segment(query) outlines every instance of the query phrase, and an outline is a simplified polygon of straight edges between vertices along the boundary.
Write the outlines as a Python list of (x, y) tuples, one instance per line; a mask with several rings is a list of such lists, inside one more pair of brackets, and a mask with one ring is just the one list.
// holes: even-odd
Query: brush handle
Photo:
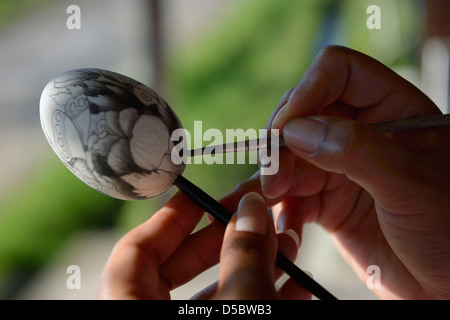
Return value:
[[(215, 219), (225, 226), (226, 226), (233, 215), (217, 201), (191, 182), (187, 179), (180, 175), (174, 180), (174, 185), (176, 186), (194, 202), (198, 205)], [(337, 300), (335, 297), (284, 256), (278, 252), (276, 259), (276, 265), (303, 287), (319, 299), (326, 300)]]
[(420, 129), (434, 127), (445, 126), (450, 125), (450, 114), (439, 115), (427, 116), (412, 118), (398, 120), (394, 121), (377, 123), (369, 124), (377, 130), (383, 133), (387, 133), (401, 131), (405, 130)]
[[(269, 146), (274, 147), (286, 147), (286, 144), (282, 136), (278, 136), (278, 142), (276, 142), (272, 145), (270, 136), (265, 139), (253, 139), (219, 145), (210, 146), (189, 150), (188, 152), (191, 157), (198, 156), (206, 154), (210, 155), (226, 153), (231, 153), (255, 151), (266, 148)], [(403, 119), (394, 121), (368, 124), (372, 127), (382, 133), (388, 133), (406, 130), (419, 129), (450, 125), (450, 114), (445, 114), (443, 115), (437, 115), (414, 118)]]

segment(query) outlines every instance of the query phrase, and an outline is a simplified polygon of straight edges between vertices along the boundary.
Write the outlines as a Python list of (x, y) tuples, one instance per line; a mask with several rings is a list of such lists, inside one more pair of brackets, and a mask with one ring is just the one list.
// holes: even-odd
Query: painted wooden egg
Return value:
[(171, 187), (176, 177), (182, 174), (185, 168), (185, 163), (174, 164), (171, 158), (171, 152), (174, 146), (171, 137), (173, 131), (182, 127), (181, 123), (169, 105), (155, 92), (140, 82), (114, 72), (98, 69), (78, 69), (63, 73), (49, 82), (44, 89), (40, 101), (40, 116), (42, 127), (48, 141), (55, 152), (67, 167), (79, 178), (91, 187), (112, 197), (127, 200), (136, 200), (154, 197), (163, 193)]

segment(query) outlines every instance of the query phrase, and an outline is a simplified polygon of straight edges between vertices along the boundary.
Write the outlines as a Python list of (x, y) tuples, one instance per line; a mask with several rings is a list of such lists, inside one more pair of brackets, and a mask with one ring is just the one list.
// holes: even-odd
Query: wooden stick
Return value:
[(379, 131), (383, 133), (395, 132), (405, 130), (426, 128), (442, 126), (450, 125), (450, 114), (445, 114), (443, 115), (426, 116), (422, 117), (405, 119), (388, 122), (376, 123), (370, 125)]
[[(230, 212), (217, 201), (191, 182), (181, 175), (180, 175), (174, 180), (174, 185), (176, 186), (195, 203), (212, 216), (218, 221), (225, 226), (227, 225), (233, 214)], [(323, 287), (287, 258), (278, 252), (275, 261), (276, 265), (298, 283), (318, 298), (325, 300), (337, 300), (336, 297), (329, 292)]]
[[(394, 121), (368, 124), (382, 133), (396, 132), (405, 130), (420, 129), (450, 125), (450, 114), (446, 114), (442, 115), (437, 115), (403, 119)], [(269, 136), (265, 139), (253, 139), (219, 145), (210, 146), (194, 149), (188, 151), (190, 156), (197, 156), (206, 154), (211, 155), (222, 153), (232, 153), (253, 151), (265, 148), (272, 143)], [(278, 147), (285, 147), (286, 145), (282, 136), (278, 136)]]

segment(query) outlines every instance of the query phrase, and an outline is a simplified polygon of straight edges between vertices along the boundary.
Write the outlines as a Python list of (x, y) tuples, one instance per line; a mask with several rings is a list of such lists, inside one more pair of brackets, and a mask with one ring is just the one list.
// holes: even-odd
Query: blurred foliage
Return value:
[(113, 226), (121, 206), (121, 202), (93, 190), (72, 175), (54, 155), (39, 166), (35, 173), (31, 174), (27, 182), (12, 194), (0, 206), (0, 287), (13, 280), (15, 276), (21, 276), (26, 273), (35, 271), (57, 251), (73, 233), (83, 228), (106, 226)]
[[(345, 45), (373, 56), (390, 66), (415, 63), (415, 51), (420, 42), (421, 19), (418, 1), (412, 0), (344, 0), (340, 1), (332, 0), (247, 0), (238, 3), (236, 8), (223, 16), (214, 26), (206, 29), (187, 45), (172, 52), (165, 62), (167, 95), (166, 99), (178, 115), (186, 129), (193, 133), (194, 120), (202, 120), (203, 132), (209, 128), (217, 128), (223, 132), (227, 129), (264, 128), (267, 120), (285, 91), (296, 85), (318, 51), (327, 44), (333, 43)], [(64, 242), (75, 230), (93, 226), (114, 224), (119, 227), (119, 232), (123, 233), (150, 217), (175, 190), (160, 198), (135, 202), (123, 202), (109, 198), (87, 187), (64, 168), (55, 157), (51, 159), (2, 205), (0, 219), (0, 286), (7, 282), (9, 275), (35, 269), (42, 265)], [(237, 165), (225, 165), (189, 164), (186, 169), (185, 176), (214, 197), (219, 198), (230, 192), (235, 185), (249, 177), (257, 168), (255, 164)], [(366, 25), (366, 7), (371, 4), (379, 4), (383, 13), (381, 30), (367, 30)], [(13, 17), (18, 9), (13, 6), (28, 5), (39, 2), (35, 0), (20, 1), (2, 0), (0, 4), (0, 21), (5, 17)]]
[[(417, 65), (419, 58), (420, 48), (423, 38), (425, 23), (425, 16), (426, 12), (422, 0), (361, 0), (357, 1), (349, 0), (343, 0), (340, 7), (339, 18), (335, 31), (337, 39), (345, 45), (374, 57), (390, 67), (402, 65)], [(370, 5), (379, 5), (381, 13), (381, 30), (369, 30), (366, 26), (366, 21), (369, 16), (366, 11)]]
[[(202, 120), (203, 132), (209, 128), (217, 128), (225, 134), (225, 129), (262, 129), (284, 92), (297, 83), (313, 57), (321, 22), (330, 0), (301, 1), (280, 0), (278, 1), (264, 0), (241, 2), (238, 9), (225, 16), (214, 26), (191, 42), (187, 47), (178, 50), (167, 60), (169, 102), (178, 114), (185, 128), (193, 134), (193, 125), (195, 120)], [(257, 169), (257, 165), (205, 165), (192, 164), (187, 167), (185, 175), (190, 177), (208, 192), (217, 197), (225, 195), (238, 183), (246, 179)]]
[[(417, 62), (413, 58), (420, 40), (421, 21), (417, 1), (413, 0), (394, 1), (388, 0), (307, 0), (303, 1), (281, 0), (248, 0), (240, 3), (238, 9), (229, 14), (183, 48), (176, 50), (167, 62), (169, 97), (169, 102), (176, 111), (185, 126), (192, 134), (194, 120), (203, 121), (203, 129), (216, 128), (224, 132), (228, 128), (264, 128), (267, 120), (285, 91), (296, 85), (318, 51), (328, 44), (338, 44), (348, 46), (372, 56), (389, 65)], [(256, 170), (256, 166), (246, 165), (194, 165), (186, 168), (186, 175), (199, 182), (207, 191), (216, 196), (222, 196), (238, 183), (244, 180)], [(372, 4), (380, 5), (382, 13), (382, 30), (370, 30), (366, 27), (367, 7)]]
[(0, 28), (6, 26), (10, 23), (18, 19), (23, 19), (23, 15), (24, 16), (45, 5), (56, 0), (0, 0)]
[[(236, 8), (221, 18), (216, 24), (194, 39), (185, 47), (179, 48), (169, 55), (165, 63), (167, 92), (166, 99), (179, 117), (185, 128), (194, 136), (194, 121), (202, 121), (203, 132), (210, 128), (220, 129), (225, 139), (225, 129), (262, 129), (282, 95), (291, 87), (296, 85), (309, 64), (314, 57), (322, 22), (331, 0), (298, 1), (284, 0), (247, 0), (239, 3)], [(248, 157), (245, 164), (188, 164), (183, 175), (215, 198), (221, 198), (231, 191), (237, 184), (247, 179), (258, 169), (256, 164), (249, 164)], [(128, 203), (121, 214), (121, 225), (126, 230), (132, 226), (127, 217), (130, 212), (137, 212), (139, 203)], [(143, 222), (148, 216), (144, 214), (141, 221), (134, 213), (131, 223)], [(208, 145), (209, 141), (204, 141), (202, 145)]]

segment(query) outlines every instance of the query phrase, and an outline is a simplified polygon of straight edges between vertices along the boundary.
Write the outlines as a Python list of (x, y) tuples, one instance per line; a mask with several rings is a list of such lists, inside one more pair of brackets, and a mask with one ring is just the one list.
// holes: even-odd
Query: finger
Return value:
[(168, 282), (169, 290), (172, 290), (188, 282), (201, 273), (215, 265), (219, 262), (220, 252), (225, 228), (219, 222), (215, 221), (188, 237), (165, 263), (159, 269), (162, 277)]
[[(283, 284), (279, 291), (280, 298), (284, 299), (285, 300), (311, 300), (312, 298), (312, 294), (307, 290), (297, 283), (294, 279), (290, 278)], [(308, 273), (310, 272), (304, 271), (309, 274), (308, 275), (312, 278), (312, 274)]]
[[(278, 172), (269, 175), (263, 174), (260, 175), (262, 191), (265, 197), (272, 198), (278, 197), (287, 191), (292, 181), (292, 175), (295, 158), (293, 154), (287, 149), (279, 149), (279, 157)], [(272, 123), (278, 112), (287, 102), (294, 88), (291, 88), (283, 95), (278, 104), (267, 121), (266, 128), (268, 130), (272, 127)]]
[(128, 241), (134, 245), (145, 250), (156, 258), (159, 266), (166, 261), (180, 245), (191, 233), (199, 222), (204, 213), (202, 210), (185, 195), (179, 191), (175, 196), (148, 220), (125, 235), (122, 241), (126, 242)]
[(271, 198), (275, 198), (279, 197), (284, 194), (288, 191), (292, 183), (293, 179), (293, 175), (295, 160), (293, 153), (287, 148), (279, 149), (278, 170), (275, 174), (260, 174), (261, 186), (262, 191), (265, 197)]
[[(286, 230), (288, 231), (277, 235), (279, 247), (279, 252), (285, 256), (291, 261), (295, 260), (297, 254), (297, 250), (299, 243), (298, 235), (290, 233), (294, 230)], [(291, 299), (304, 300), (311, 299), (312, 294), (301, 286), (293, 279), (288, 279), (279, 291), (282, 295), (284, 299)], [(218, 280), (197, 293), (190, 298), (192, 300), (207, 300), (211, 298), (217, 292)], [(283, 274), (283, 270), (277, 270), (275, 278), (277, 280)]]
[[(292, 229), (288, 229), (287, 231), (281, 232), (277, 234), (278, 252), (289, 260), (289, 261), (294, 262), (297, 257), (299, 245), (301, 240), (296, 232)], [(275, 282), (285, 273), (285, 271), (277, 267), (275, 270)]]
[(238, 209), (228, 226), (225, 235), (221, 253), (221, 264), (219, 285), (215, 297), (221, 299), (272, 299), (276, 297), (276, 293), (274, 285), (275, 263), (276, 243), (274, 229), (270, 216), (267, 212), (266, 205), (262, 197), (255, 193), (248, 193), (241, 201)]
[(361, 123), (335, 118), (314, 116), (314, 117), (293, 119), (286, 124), (284, 132), (286, 142), (290, 149), (299, 156), (324, 170), (344, 174), (359, 185), (369, 192), (376, 201), (385, 208), (394, 206), (398, 209), (402, 204), (409, 204), (411, 195), (416, 195), (421, 190), (420, 185), (429, 175), (419, 157), (400, 147), (380, 133), (366, 125)]
[[(445, 208), (448, 199), (442, 190), (447, 190), (448, 178), (441, 170), (440, 159), (436, 160), (427, 153), (413, 153), (401, 147), (368, 125), (356, 122), (334, 118), (314, 116), (315, 117), (293, 119), (286, 124), (284, 132), (286, 142), (291, 150), (304, 159), (325, 170), (343, 174), (365, 190), (359, 194), (358, 204), (334, 217), (327, 229), (334, 230), (343, 252), (360, 252), (360, 256), (367, 255), (367, 248), (377, 243), (379, 248), (386, 246), (385, 238), (389, 243), (387, 250), (393, 250), (398, 258), (403, 261), (414, 261), (414, 276), (418, 278), (430, 270), (429, 259), (423, 259), (422, 253), (428, 250), (430, 243), (441, 243), (444, 234), (448, 234), (448, 225), (443, 222), (441, 212), (435, 208)], [(382, 230), (383, 240), (376, 242), (372, 241), (355, 244), (351, 239), (376, 239), (380, 233), (377, 226)], [(440, 138), (441, 130), (424, 130), (432, 133), (433, 138), (429, 140), (431, 145)], [(340, 212), (335, 207), (333, 212)]]
[[(214, 222), (189, 236), (174, 253), (160, 268), (162, 276), (170, 283), (170, 289), (172, 290), (186, 283), (205, 270), (218, 263), (223, 236), (225, 229), (219, 222)], [(295, 261), (300, 243), (300, 239), (297, 233), (293, 230), (278, 230), (279, 234), (277, 235), (278, 243), (278, 250), (291, 261)], [(243, 188), (238, 194), (244, 194), (249, 192), (250, 188)], [(281, 276), (283, 272), (282, 270), (277, 270), (277, 277)], [(230, 200), (227, 206), (230, 206), (232, 201)], [(255, 179), (256, 184), (258, 179)]]
[(304, 199), (297, 197), (288, 197), (273, 207), (273, 215), (275, 223), (277, 233), (286, 233), (293, 239), (296, 244), (297, 249), (300, 246), (303, 226), (305, 222), (305, 217), (302, 213), (300, 209)]
[(336, 46), (331, 46), (322, 50), (318, 55), (299, 83), (291, 94), (289, 99), (276, 115), (271, 128), (282, 129), (287, 121), (293, 118), (320, 113), (328, 106), (335, 102), (340, 101), (350, 106), (360, 109), (356, 116), (360, 122), (379, 122), (437, 113), (437, 108), (427, 97), (411, 84), (396, 74), (381, 63), (370, 57), (350, 49)]
[[(259, 171), (257, 171), (248, 179), (240, 183), (228, 194), (219, 200), (219, 203), (223, 206), (230, 212), (236, 212), (239, 203), (243, 196), (247, 193), (252, 192), (256, 192), (262, 194), (261, 188), (260, 184)], [(214, 218), (209, 215), (207, 217), (210, 222), (215, 221)]]
[[(282, 226), (277, 226), (277, 233), (278, 251), (292, 262), (296, 259), (301, 241), (301, 232), (303, 224), (303, 218), (299, 219), (295, 219), (299, 216), (296, 209), (293, 215), (289, 215), (295, 218), (291, 220), (290, 218), (289, 223), (283, 223)], [(221, 200), (221, 203), (231, 210), (232, 207), (235, 212), (239, 201), (245, 194), (252, 192), (256, 192), (264, 197), (261, 191), (259, 173), (257, 171), (251, 178), (241, 183), (228, 195)], [(271, 207), (273, 212), (273, 217), (276, 219), (278, 215), (278, 211), (273, 207), (283, 199), (281, 198), (265, 198), (266, 207)], [(285, 272), (277, 268), (276, 267), (276, 280)], [(297, 224), (300, 219), (302, 223)]]
[(317, 222), (322, 202), (320, 195), (323, 191), (326, 191), (326, 184), (331, 185), (328, 187), (333, 187), (332, 181), (329, 177), (330, 175), (325, 171), (303, 159), (297, 157), (295, 164), (295, 168), (293, 182), (288, 193), (286, 193), (282, 199), (273, 209), (274, 220), (276, 221), (276, 228), (277, 232), (283, 232), (289, 229), (292, 229), (301, 236), (301, 230), (304, 223), (309, 222)]
[(295, 88), (294, 86), (293, 88), (291, 88), (285, 92), (279, 101), (277, 105), (270, 115), (266, 124), (265, 129), (269, 129), (272, 128), (272, 124), (278, 113), (280, 109), (284, 107), (285, 105), (289, 100), (291, 95)]
[(221, 204), (222, 204), (231, 212), (236, 212), (237, 208), (240, 201), (244, 195), (251, 192), (255, 192), (261, 195), (264, 199), (266, 203), (267, 208), (270, 208), (283, 199), (283, 195), (279, 197), (275, 198), (270, 198), (265, 196), (262, 191), (261, 184), (260, 172), (256, 171), (250, 178), (240, 183), (227, 195), (220, 200)]
[(103, 270), (99, 288), (99, 297), (106, 298), (156, 298), (152, 294), (156, 295), (165, 291), (157, 287), (159, 283), (159, 267), (179, 246), (192, 231), (204, 213), (183, 194), (179, 192), (161, 209), (148, 220), (125, 235), (115, 246)]

